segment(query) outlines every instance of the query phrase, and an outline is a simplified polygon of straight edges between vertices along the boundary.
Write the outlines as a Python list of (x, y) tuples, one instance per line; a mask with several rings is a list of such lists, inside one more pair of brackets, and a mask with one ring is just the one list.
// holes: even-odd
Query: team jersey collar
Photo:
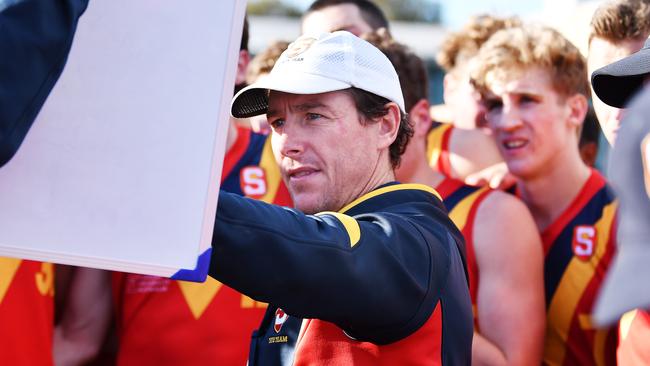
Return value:
[[(426, 185), (418, 184), (404, 184), (397, 182), (392, 182), (382, 185), (358, 198), (339, 210), (339, 213), (353, 214), (361, 208), (361, 206), (367, 208), (377, 205), (382, 207), (386, 207), (386, 200), (382, 197), (381, 201), (375, 198), (381, 196), (399, 194), (414, 194), (418, 196), (427, 195), (432, 195), (441, 201), (441, 197), (435, 189)], [(361, 212), (368, 212), (364, 208)]]

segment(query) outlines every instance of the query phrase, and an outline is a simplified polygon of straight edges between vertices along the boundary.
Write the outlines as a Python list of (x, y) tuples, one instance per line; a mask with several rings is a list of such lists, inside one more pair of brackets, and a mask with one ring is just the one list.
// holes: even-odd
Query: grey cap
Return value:
[(632, 100), (627, 113), (623, 120), (610, 160), (609, 179), (619, 198), (620, 204), (618, 234), (618, 252), (608, 273), (595, 307), (594, 316), (597, 324), (606, 325), (618, 320), (624, 312), (637, 308), (650, 309), (650, 179), (648, 179), (650, 159), (650, 88), (646, 88)]
[(642, 49), (622, 59), (598, 69), (593, 72), (591, 76), (591, 81), (594, 92), (603, 102), (611, 106), (619, 108), (623, 108), (629, 100), (638, 90), (643, 84), (644, 79), (650, 72), (650, 39), (646, 40)]

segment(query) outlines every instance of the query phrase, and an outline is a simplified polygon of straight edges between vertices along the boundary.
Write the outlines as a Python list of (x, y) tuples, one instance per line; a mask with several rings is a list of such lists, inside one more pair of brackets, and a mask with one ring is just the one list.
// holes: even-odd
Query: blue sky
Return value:
[[(543, 4), (541, 0), (526, 1), (516, 0), (441, 0), (443, 16), (443, 22), (450, 27), (459, 27), (464, 24), (468, 17), (475, 14), (487, 12), (497, 15), (507, 16), (510, 15), (516, 15), (525, 16), (542, 10)], [(299, 8), (304, 9), (309, 6), (313, 0), (285, 0), (289, 2), (296, 4)]]

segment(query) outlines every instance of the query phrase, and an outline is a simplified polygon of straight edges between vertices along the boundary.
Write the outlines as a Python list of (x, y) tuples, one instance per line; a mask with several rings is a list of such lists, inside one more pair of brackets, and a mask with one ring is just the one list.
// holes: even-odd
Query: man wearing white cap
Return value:
[(215, 225), (210, 276), (258, 300), (276, 304), (280, 308), (268, 330), (252, 346), (250, 364), (270, 364), (264, 353), (287, 338), (280, 336), (287, 314), (304, 318), (293, 361), (297, 365), (313, 364), (350, 365), (429, 364), (467, 365), (471, 362), (472, 316), (464, 259), (464, 244), (460, 234), (447, 216), (437, 193), (427, 186), (394, 182), (394, 169), (412, 132), (404, 112), (405, 108), (398, 77), (389, 60), (375, 47), (347, 32), (301, 37), (284, 52), (267, 78), (242, 90), (233, 98), (232, 116), (243, 118), (266, 113), (272, 128), (273, 151), (297, 209), (291, 210), (221, 192)]

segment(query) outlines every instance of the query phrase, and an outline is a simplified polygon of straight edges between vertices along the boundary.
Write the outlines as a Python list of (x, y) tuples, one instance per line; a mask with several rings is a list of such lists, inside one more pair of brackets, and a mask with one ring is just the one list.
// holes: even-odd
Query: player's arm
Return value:
[(432, 245), (434, 237), (428, 242), (423, 241), (423, 235), (413, 224), (394, 214), (367, 214), (354, 217), (336, 214), (309, 216), (296, 211), (240, 197), (221, 191), (219, 198), (219, 205), (213, 238), (213, 248), (210, 273), (216, 279), (257, 300), (276, 304), (293, 316), (305, 318), (317, 318), (335, 323), (354, 338), (384, 344), (404, 338), (416, 330), (428, 319), (443, 287), (443, 275), (437, 276), (436, 272), (449, 268), (449, 244), (445, 240), (452, 240), (447, 231), (441, 230), (440, 239), (446, 242)]
[(79, 16), (85, 11), (88, 0), (61, 0), (55, 1), (22, 0), (18, 1), (0, 2), (0, 107), (0, 167), (13, 156), (63, 69), (72, 41)]
[(110, 271), (79, 267), (74, 270), (64, 303), (60, 322), (55, 327), (53, 342), (53, 350), (55, 365), (82, 365), (92, 360), (97, 354), (104, 340), (110, 324), (112, 311), (110, 277)]
[(449, 158), (453, 177), (463, 180), (470, 175), (476, 173), (496, 164), (502, 162), (502, 158), (492, 137), (478, 129), (470, 130), (458, 128), (454, 128), (449, 139)]
[(480, 274), (477, 302), (479, 332), (475, 334), (473, 345), (472, 365), (537, 365), (541, 363), (545, 325), (545, 309), (543, 279), (543, 257), (541, 240), (532, 217), (524, 204), (514, 197), (502, 192), (494, 191), (484, 200), (477, 212), (473, 236), (476, 259)]

